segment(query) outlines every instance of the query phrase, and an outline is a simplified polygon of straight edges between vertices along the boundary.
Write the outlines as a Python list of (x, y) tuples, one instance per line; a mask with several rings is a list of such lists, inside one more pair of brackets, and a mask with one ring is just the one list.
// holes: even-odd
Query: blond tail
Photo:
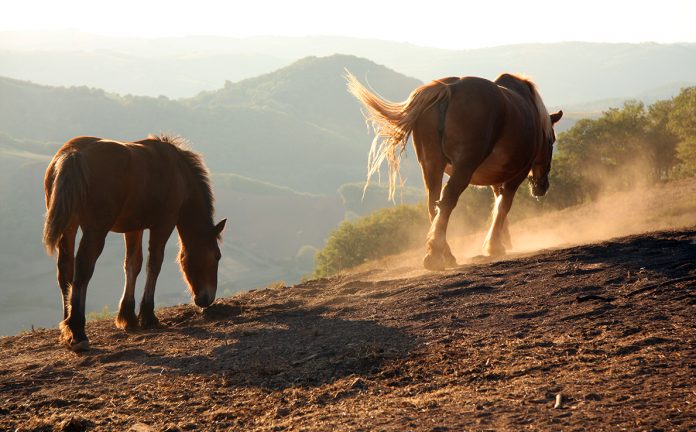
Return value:
[(87, 186), (88, 168), (83, 156), (76, 152), (69, 152), (56, 156), (49, 167), (46, 180), (46, 197), (47, 211), (45, 219), (43, 235), (43, 242), (48, 254), (52, 255), (56, 250), (65, 230), (76, 215), (87, 194)]
[(450, 88), (444, 83), (437, 81), (419, 87), (412, 92), (406, 101), (398, 103), (390, 102), (371, 92), (358, 81), (350, 72), (346, 70), (346, 76), (348, 91), (360, 101), (367, 109), (366, 120), (373, 128), (375, 135), (368, 156), (368, 170), (365, 190), (373, 175), (379, 172), (380, 167), (386, 158), (388, 162), (389, 184), (389, 198), (393, 202), (400, 168), (401, 155), (405, 150), (406, 144), (416, 122), (423, 112), (445, 99), (449, 99), (451, 92)]

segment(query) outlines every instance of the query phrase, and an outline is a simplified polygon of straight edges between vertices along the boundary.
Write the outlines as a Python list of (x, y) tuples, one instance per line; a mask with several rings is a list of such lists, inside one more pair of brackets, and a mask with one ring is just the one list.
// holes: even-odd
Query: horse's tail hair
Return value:
[(76, 216), (87, 195), (87, 189), (88, 167), (85, 159), (79, 152), (73, 151), (59, 154), (52, 161), (47, 171), (45, 181), (45, 187), (47, 211), (45, 219), (43, 234), (43, 243), (48, 254), (52, 255), (57, 249), (63, 233)]
[(386, 158), (388, 162), (389, 174), (389, 199), (393, 201), (397, 182), (400, 177), (399, 172), (401, 155), (404, 151), (409, 137), (413, 130), (414, 125), (422, 113), (442, 101), (450, 98), (451, 92), (449, 86), (441, 82), (437, 81), (421, 86), (414, 90), (405, 101), (398, 103), (388, 101), (370, 91), (357, 80), (350, 72), (346, 71), (346, 76), (348, 91), (360, 101), (367, 108), (366, 121), (374, 129), (375, 135), (368, 156), (368, 172), (365, 186), (366, 190), (373, 175), (379, 172), (380, 167)]

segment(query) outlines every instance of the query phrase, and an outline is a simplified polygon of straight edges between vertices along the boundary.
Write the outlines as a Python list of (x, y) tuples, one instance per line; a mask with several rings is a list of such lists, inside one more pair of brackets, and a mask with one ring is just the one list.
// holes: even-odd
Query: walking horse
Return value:
[[(457, 265), (446, 239), (448, 220), (461, 194), (470, 184), (491, 187), (495, 196), (492, 223), (484, 242), (484, 253), (491, 256), (504, 254), (510, 243), (506, 219), (518, 187), (528, 176), (532, 195), (541, 196), (547, 192), (549, 185), (548, 177), (551, 167), (552, 147), (556, 137), (552, 126), (562, 118), (562, 111), (549, 115), (536, 87), (530, 80), (513, 74), (502, 74), (494, 82), (478, 77), (452, 77), (436, 80), (415, 89), (404, 102), (398, 103), (387, 101), (370, 91), (348, 72), (346, 76), (349, 90), (367, 109), (366, 118), (374, 127), (375, 135), (368, 157), (368, 183), (373, 174), (378, 172), (384, 160), (388, 161), (390, 198), (393, 199), (399, 172), (400, 158), (411, 135), (428, 195), (428, 208), (431, 224), (426, 240), (425, 269), (436, 270)], [(444, 172), (450, 177), (442, 188)]]

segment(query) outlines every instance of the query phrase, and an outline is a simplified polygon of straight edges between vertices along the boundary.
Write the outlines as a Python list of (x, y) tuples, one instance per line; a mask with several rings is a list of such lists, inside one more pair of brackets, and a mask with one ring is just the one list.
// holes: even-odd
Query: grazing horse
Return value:
[[(159, 324), (154, 312), (154, 296), (156, 280), (160, 271), (166, 242), (176, 226), (181, 242), (178, 261), (196, 305), (207, 308), (216, 296), (218, 261), (222, 258), (218, 244), (226, 219), (215, 225), (213, 221), (213, 199), (207, 170), (200, 155), (184, 148), (184, 140), (164, 135), (130, 143), (90, 137), (77, 137), (64, 144), (49, 164), (44, 181), (47, 210), (44, 228), (44, 244), (49, 254), (58, 253), (58, 279), (63, 301), (63, 320), (60, 324), (62, 343), (75, 352), (90, 349), (85, 330), (85, 303), (87, 286), (109, 231), (124, 233), (126, 247), (125, 266), (125, 285), (115, 322), (117, 327), (125, 329), (154, 327)], [(144, 229), (150, 229), (147, 277), (138, 317), (135, 313), (134, 293), (136, 280), (143, 264), (142, 237)], [(78, 227), (83, 231), (76, 257), (75, 240)]]
[[(367, 108), (367, 121), (372, 123), (376, 134), (368, 157), (368, 182), (386, 158), (389, 168), (390, 199), (393, 198), (399, 171), (400, 157), (411, 134), (428, 195), (428, 207), (431, 225), (426, 241), (425, 268), (435, 270), (457, 265), (446, 240), (446, 231), (450, 215), (462, 193), (469, 184), (491, 186), (495, 196), (492, 224), (484, 242), (484, 253), (490, 256), (504, 254), (506, 242), (509, 248), (509, 235), (506, 219), (516, 191), (528, 174), (532, 196), (541, 196), (546, 193), (555, 137), (553, 126), (562, 116), (562, 111), (549, 115), (535, 86), (530, 80), (511, 74), (503, 74), (493, 82), (482, 78), (472, 77), (439, 79), (415, 89), (406, 101), (397, 103), (387, 101), (369, 91), (349, 71), (346, 76), (349, 91)], [(442, 189), (443, 173), (450, 175), (446, 185)]]

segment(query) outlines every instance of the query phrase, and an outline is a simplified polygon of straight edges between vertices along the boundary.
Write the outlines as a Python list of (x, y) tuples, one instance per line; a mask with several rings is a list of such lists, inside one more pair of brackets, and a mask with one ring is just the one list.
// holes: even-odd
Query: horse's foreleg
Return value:
[(89, 343), (85, 331), (85, 307), (87, 286), (93, 274), (96, 262), (103, 249), (107, 232), (96, 230), (83, 230), (83, 234), (75, 260), (74, 276), (69, 295), (69, 309), (67, 318), (60, 323), (61, 335), (61, 341), (70, 349), (77, 352), (89, 349)]
[(513, 201), (519, 183), (515, 184), (505, 184), (502, 188), (493, 187), (494, 193), (496, 198), (492, 216), (492, 223), (484, 242), (484, 253), (489, 256), (500, 256), (506, 254), (506, 244), (510, 248), (510, 238), (507, 217)]
[(125, 279), (125, 284), (123, 294), (120, 301), (118, 314), (115, 320), (116, 327), (126, 330), (132, 329), (138, 327), (138, 320), (135, 314), (135, 302), (134, 295), (136, 280), (141, 270), (143, 261), (142, 246), (142, 240), (143, 230), (124, 233), (126, 253), (124, 265)]
[(69, 298), (70, 286), (73, 280), (75, 265), (75, 251), (74, 251), (77, 226), (71, 226), (63, 234), (60, 240), (58, 247), (57, 274), (58, 283), (61, 291), (63, 310), (63, 320), (67, 319), (69, 310)]
[(151, 229), (150, 233), (149, 248), (149, 253), (147, 265), (147, 277), (144, 291), (140, 307), (138, 319), (141, 327), (146, 328), (155, 327), (159, 326), (159, 322), (154, 312), (154, 296), (156, 283), (161, 267), (164, 255), (164, 251), (166, 243), (174, 228), (173, 224), (172, 227)]
[(442, 191), (441, 198), (438, 203), (438, 210), (436, 215), (431, 224), (431, 227), (426, 239), (426, 255), (424, 258), (424, 267), (430, 270), (442, 270), (448, 263), (448, 251), (450, 256), (452, 256), (446, 241), (446, 232), (450, 215), (457, 203), (459, 197), (468, 185), (471, 175), (471, 170), (454, 168), (450, 178)]

